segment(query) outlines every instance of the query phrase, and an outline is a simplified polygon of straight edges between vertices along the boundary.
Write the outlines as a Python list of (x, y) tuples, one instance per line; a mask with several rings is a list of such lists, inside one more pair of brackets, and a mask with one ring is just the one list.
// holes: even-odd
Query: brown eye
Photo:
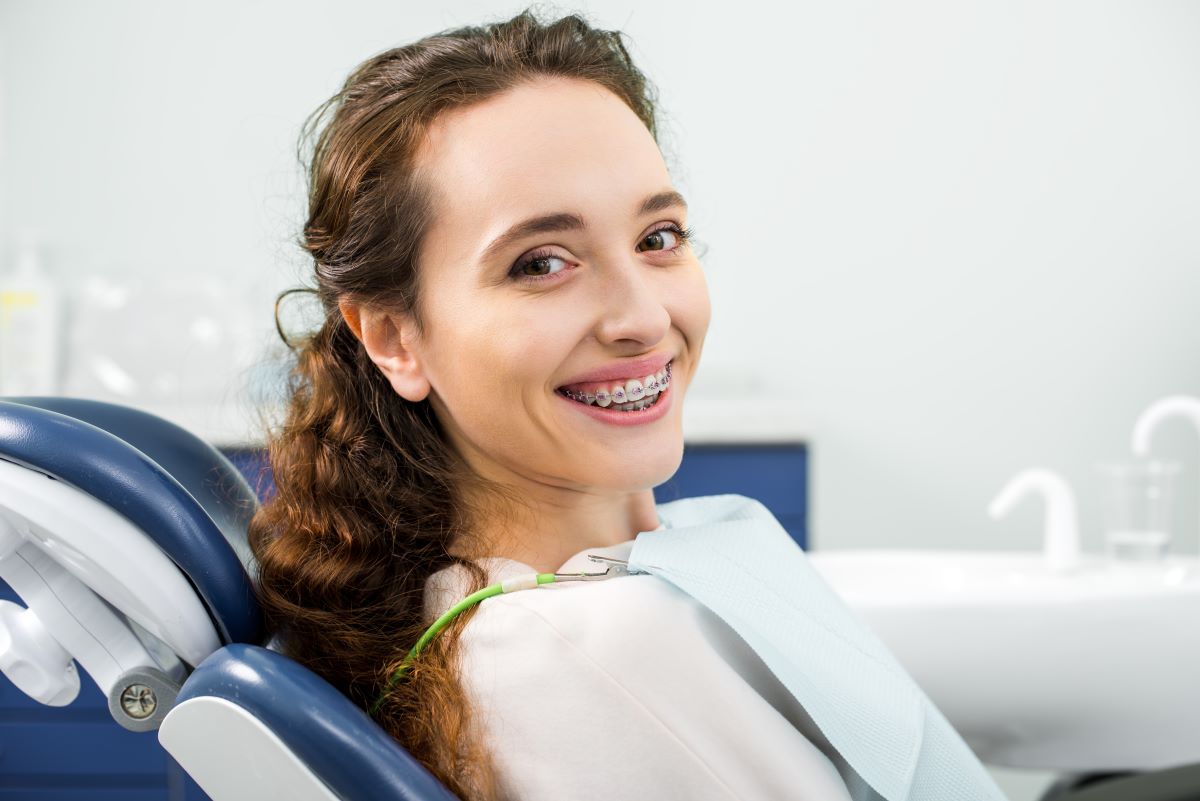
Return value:
[(664, 240), (669, 241), (672, 236), (678, 236), (668, 229), (663, 229), (658, 231), (653, 232), (641, 241), (645, 244), (649, 244), (648, 250), (670, 250), (673, 246), (664, 245)]
[(536, 275), (543, 275), (550, 274), (551, 270), (550, 262), (552, 257), (541, 257), (525, 262), (522, 266), (522, 274), (531, 276)]
[(687, 241), (691, 234), (691, 229), (680, 229), (675, 223), (655, 230), (646, 235), (640, 243), (649, 245), (643, 250), (675, 251), (682, 247)]
[[(517, 280), (535, 281), (556, 275), (566, 269), (566, 260), (551, 253), (535, 253), (515, 264), (510, 272), (510, 276)], [(562, 266), (555, 268), (553, 262), (559, 262)]]

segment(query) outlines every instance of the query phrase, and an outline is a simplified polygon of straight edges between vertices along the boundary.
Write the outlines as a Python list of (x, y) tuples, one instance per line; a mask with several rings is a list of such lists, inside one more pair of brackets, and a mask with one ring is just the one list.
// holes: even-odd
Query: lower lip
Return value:
[(627, 411), (619, 411), (593, 405), (584, 404), (557, 393), (558, 397), (566, 403), (585, 414), (603, 423), (620, 426), (635, 426), (652, 422), (662, 418), (667, 412), (672, 401), (674, 382), (658, 394), (658, 398), (653, 406), (641, 410)]

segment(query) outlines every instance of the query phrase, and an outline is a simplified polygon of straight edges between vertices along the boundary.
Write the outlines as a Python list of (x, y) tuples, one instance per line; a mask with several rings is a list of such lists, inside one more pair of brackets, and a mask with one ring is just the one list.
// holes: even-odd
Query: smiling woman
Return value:
[[(689, 245), (685, 201), (673, 186), (658, 148), (652, 90), (630, 59), (618, 32), (597, 30), (575, 15), (544, 23), (527, 11), (503, 23), (446, 31), (370, 58), (314, 116), (308, 219), (302, 243), (314, 259), (316, 288), (326, 312), (324, 326), (298, 345), (289, 415), (268, 444), (278, 494), (251, 523), (251, 540), (260, 564), (259, 592), (285, 650), (365, 706), (378, 692), (428, 624), (427, 579), (457, 564), (471, 575), (464, 592), (482, 588), (490, 577), (479, 566), (486, 556), (553, 571), (582, 549), (616, 545), (658, 525), (652, 489), (675, 473), (682, 457), (681, 398), (698, 365), (711, 311), (702, 269)], [(455, 670), (460, 632), (474, 615), (465, 613), (430, 647), (375, 714), (381, 724), (464, 799), (499, 795), (486, 741), (470, 736), (471, 703)]]
[[(277, 494), (250, 523), (262, 603), (286, 653), (315, 670), (365, 708), (448, 787), (465, 799), (562, 797), (563, 784), (598, 759), (626, 772), (622, 791), (605, 782), (571, 790), (571, 798), (784, 797), (801, 784), (813, 798), (843, 798), (845, 790), (829, 759), (803, 736), (804, 717), (735, 637), (690, 600), (657, 583), (612, 582), (607, 599), (579, 586), (491, 598), (457, 617), (414, 661), (403, 682), (389, 682), (418, 638), (452, 603), (508, 576), (576, 569), (587, 552), (626, 553), (637, 534), (661, 526), (652, 490), (675, 474), (683, 457), (682, 402), (699, 364), (711, 314), (706, 280), (690, 242), (686, 201), (673, 185), (660, 151), (649, 85), (630, 60), (619, 32), (597, 30), (575, 15), (545, 23), (526, 12), (500, 24), (447, 31), (373, 57), (315, 114), (308, 217), (303, 236), (326, 317), (319, 330), (299, 343), (287, 418), (268, 441)], [(584, 703), (603, 708), (584, 729), (548, 725), (543, 712)], [(692, 698), (716, 692), (741, 702), (716, 722)], [(752, 726), (771, 740), (748, 749), (735, 733)]]
[[(645, 124), (622, 98), (592, 80), (534, 75), (488, 99), (443, 112), (429, 124), (414, 156), (416, 169), (429, 192), (431, 217), (418, 253), (420, 302), (413, 308), (364, 303), (351, 296), (340, 298), (340, 313), (398, 396), (412, 403), (428, 401), (453, 450), (471, 472), (519, 493), (525, 502), (509, 516), (497, 516), (485, 498), (469, 497), (466, 502), (482, 511), (454, 548), (464, 554), (505, 555), (550, 572), (584, 546), (608, 546), (656, 525), (651, 489), (671, 477), (682, 459), (681, 405), (668, 400), (644, 410), (646, 386), (669, 362), (676, 391), (687, 384), (697, 365), (711, 312), (702, 268), (683, 237), (686, 207), (671, 183), (657, 145)], [(563, 386), (603, 380), (613, 382), (610, 404), (564, 403)]]

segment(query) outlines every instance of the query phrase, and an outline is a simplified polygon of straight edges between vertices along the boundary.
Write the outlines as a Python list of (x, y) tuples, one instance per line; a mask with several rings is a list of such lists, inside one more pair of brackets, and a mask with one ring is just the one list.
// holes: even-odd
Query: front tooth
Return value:
[(646, 397), (654, 397), (660, 390), (657, 382), (657, 378), (653, 373), (644, 377), (642, 381), (645, 391)]
[(642, 399), (645, 394), (644, 386), (640, 380), (636, 379), (631, 379), (625, 383), (626, 395), (630, 400), (635, 401)]

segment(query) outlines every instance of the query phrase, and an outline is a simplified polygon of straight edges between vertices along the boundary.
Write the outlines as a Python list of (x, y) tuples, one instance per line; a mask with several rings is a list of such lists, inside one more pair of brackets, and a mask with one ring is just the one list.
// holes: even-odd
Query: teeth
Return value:
[[(632, 379), (622, 384), (615, 384), (608, 388), (608, 396), (611, 402), (616, 403), (635, 401), (656, 394), (669, 386), (670, 380), (669, 370), (665, 368), (656, 373), (648, 375), (641, 379)], [(597, 403), (600, 403), (602, 390), (596, 391)]]
[(655, 399), (643, 399), (643, 400), (616, 405), (610, 408), (622, 411), (633, 411), (640, 410), (648, 406), (653, 405)]
[(634, 410), (643, 408), (655, 399), (657, 395), (668, 388), (671, 382), (670, 364), (656, 373), (649, 374), (639, 379), (630, 379), (623, 383), (615, 383), (606, 388), (598, 388), (583, 395), (564, 390), (568, 396), (580, 402), (601, 407), (609, 407), (621, 410)]

